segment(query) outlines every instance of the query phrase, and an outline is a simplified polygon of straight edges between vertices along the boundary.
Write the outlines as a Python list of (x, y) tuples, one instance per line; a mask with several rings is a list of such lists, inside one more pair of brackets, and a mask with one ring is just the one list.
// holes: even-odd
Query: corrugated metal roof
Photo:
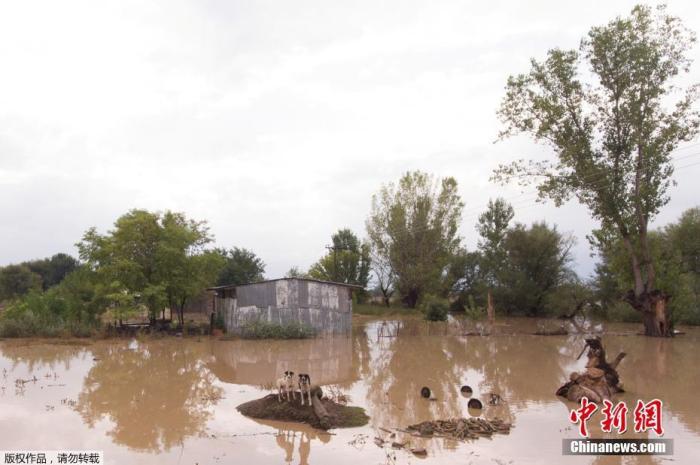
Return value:
[(314, 282), (324, 284), (328, 284), (347, 287), (358, 290), (364, 289), (362, 286), (351, 284), (328, 281), (321, 280), (310, 278), (297, 278), (280, 278), (248, 283), (242, 284), (233, 284), (218, 286), (210, 287), (206, 290), (213, 290), (213, 291), (225, 289), (233, 289), (239, 287), (247, 286), (257, 284), (273, 282), (285, 280), (297, 280), (301, 281)]

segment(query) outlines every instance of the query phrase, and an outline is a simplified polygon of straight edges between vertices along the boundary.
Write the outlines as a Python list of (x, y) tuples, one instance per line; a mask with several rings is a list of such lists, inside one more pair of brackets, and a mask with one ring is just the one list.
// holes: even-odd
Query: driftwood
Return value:
[(314, 413), (318, 419), (320, 424), (323, 429), (329, 429), (331, 426), (331, 418), (328, 412), (321, 401), (322, 393), (322, 389), (318, 386), (313, 386), (311, 389), (311, 400), (314, 412)]
[(565, 397), (571, 401), (580, 402), (581, 398), (586, 397), (592, 402), (599, 403), (605, 400), (611, 400), (613, 395), (620, 392), (624, 392), (620, 384), (620, 380), (616, 368), (626, 355), (623, 351), (609, 364), (606, 359), (606, 354), (600, 338), (585, 339), (586, 345), (577, 358), (578, 361), (588, 347), (586, 371), (581, 373), (575, 372), (570, 374), (570, 380), (559, 388), (556, 393), (559, 396)]
[(488, 420), (481, 418), (456, 418), (448, 420), (425, 421), (414, 425), (408, 426), (407, 430), (418, 434), (421, 436), (436, 436), (449, 438), (458, 440), (473, 439), (480, 437), (489, 437), (496, 433), (505, 434), (509, 434), (512, 425), (499, 419)]

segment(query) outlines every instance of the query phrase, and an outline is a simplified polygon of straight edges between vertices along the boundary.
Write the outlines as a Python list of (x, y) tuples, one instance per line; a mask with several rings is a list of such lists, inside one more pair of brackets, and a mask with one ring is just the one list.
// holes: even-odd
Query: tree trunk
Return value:
[(639, 296), (635, 296), (633, 291), (629, 291), (626, 300), (631, 306), (642, 313), (642, 321), (644, 325), (644, 333), (646, 336), (659, 337), (673, 337), (673, 332), (668, 305), (670, 296), (658, 290), (655, 290), (649, 293), (646, 292)]
[(418, 290), (414, 289), (410, 289), (403, 299), (405, 304), (408, 308), (415, 308), (418, 302), (419, 297), (419, 293)]
[(487, 308), (488, 324), (493, 325), (495, 321), (495, 313), (491, 289), (489, 289), (487, 295)]
[(329, 429), (331, 426), (331, 418), (321, 401), (321, 396), (318, 389), (312, 388), (311, 391), (312, 395), (311, 400), (313, 409), (315, 414), (319, 420), (320, 424), (323, 429)]

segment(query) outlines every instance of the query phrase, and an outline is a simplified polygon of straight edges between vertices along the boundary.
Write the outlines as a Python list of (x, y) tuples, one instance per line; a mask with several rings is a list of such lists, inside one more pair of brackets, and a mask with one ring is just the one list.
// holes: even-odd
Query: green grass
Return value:
[(314, 337), (317, 333), (314, 329), (306, 325), (296, 324), (283, 325), (259, 321), (259, 322), (248, 323), (241, 328), (240, 337), (244, 339), (302, 339)]
[(363, 408), (355, 406), (344, 406), (340, 409), (338, 422), (341, 427), (358, 427), (366, 425), (369, 421), (369, 417)]
[(353, 313), (358, 315), (377, 316), (389, 316), (412, 315), (416, 315), (420, 313), (417, 309), (413, 309), (396, 306), (387, 307), (383, 305), (363, 304), (353, 304)]

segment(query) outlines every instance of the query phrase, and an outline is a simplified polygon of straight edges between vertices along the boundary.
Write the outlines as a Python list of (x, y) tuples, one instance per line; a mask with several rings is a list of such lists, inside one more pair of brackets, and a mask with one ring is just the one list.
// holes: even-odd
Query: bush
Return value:
[(429, 295), (424, 297), (423, 301), (420, 306), (420, 308), (424, 315), (424, 319), (431, 321), (446, 321), (449, 309), (449, 302), (445, 299)]
[(376, 316), (381, 316), (385, 317), (388, 316), (411, 315), (416, 313), (416, 309), (413, 309), (395, 306), (387, 307), (383, 305), (371, 304), (360, 304), (354, 305), (353, 303), (353, 314), (359, 315)]
[(0, 337), (30, 337), (34, 336), (45, 337), (72, 336), (82, 337), (91, 335), (99, 324), (95, 319), (85, 318), (83, 314), (75, 309), (73, 304), (70, 300), (63, 297), (53, 289), (43, 293), (37, 292), (31, 292), (21, 299), (13, 302), (9, 305), (0, 317)]
[(314, 337), (316, 333), (314, 329), (308, 326), (296, 323), (285, 325), (260, 321), (246, 323), (241, 329), (240, 336), (246, 339), (301, 339)]

